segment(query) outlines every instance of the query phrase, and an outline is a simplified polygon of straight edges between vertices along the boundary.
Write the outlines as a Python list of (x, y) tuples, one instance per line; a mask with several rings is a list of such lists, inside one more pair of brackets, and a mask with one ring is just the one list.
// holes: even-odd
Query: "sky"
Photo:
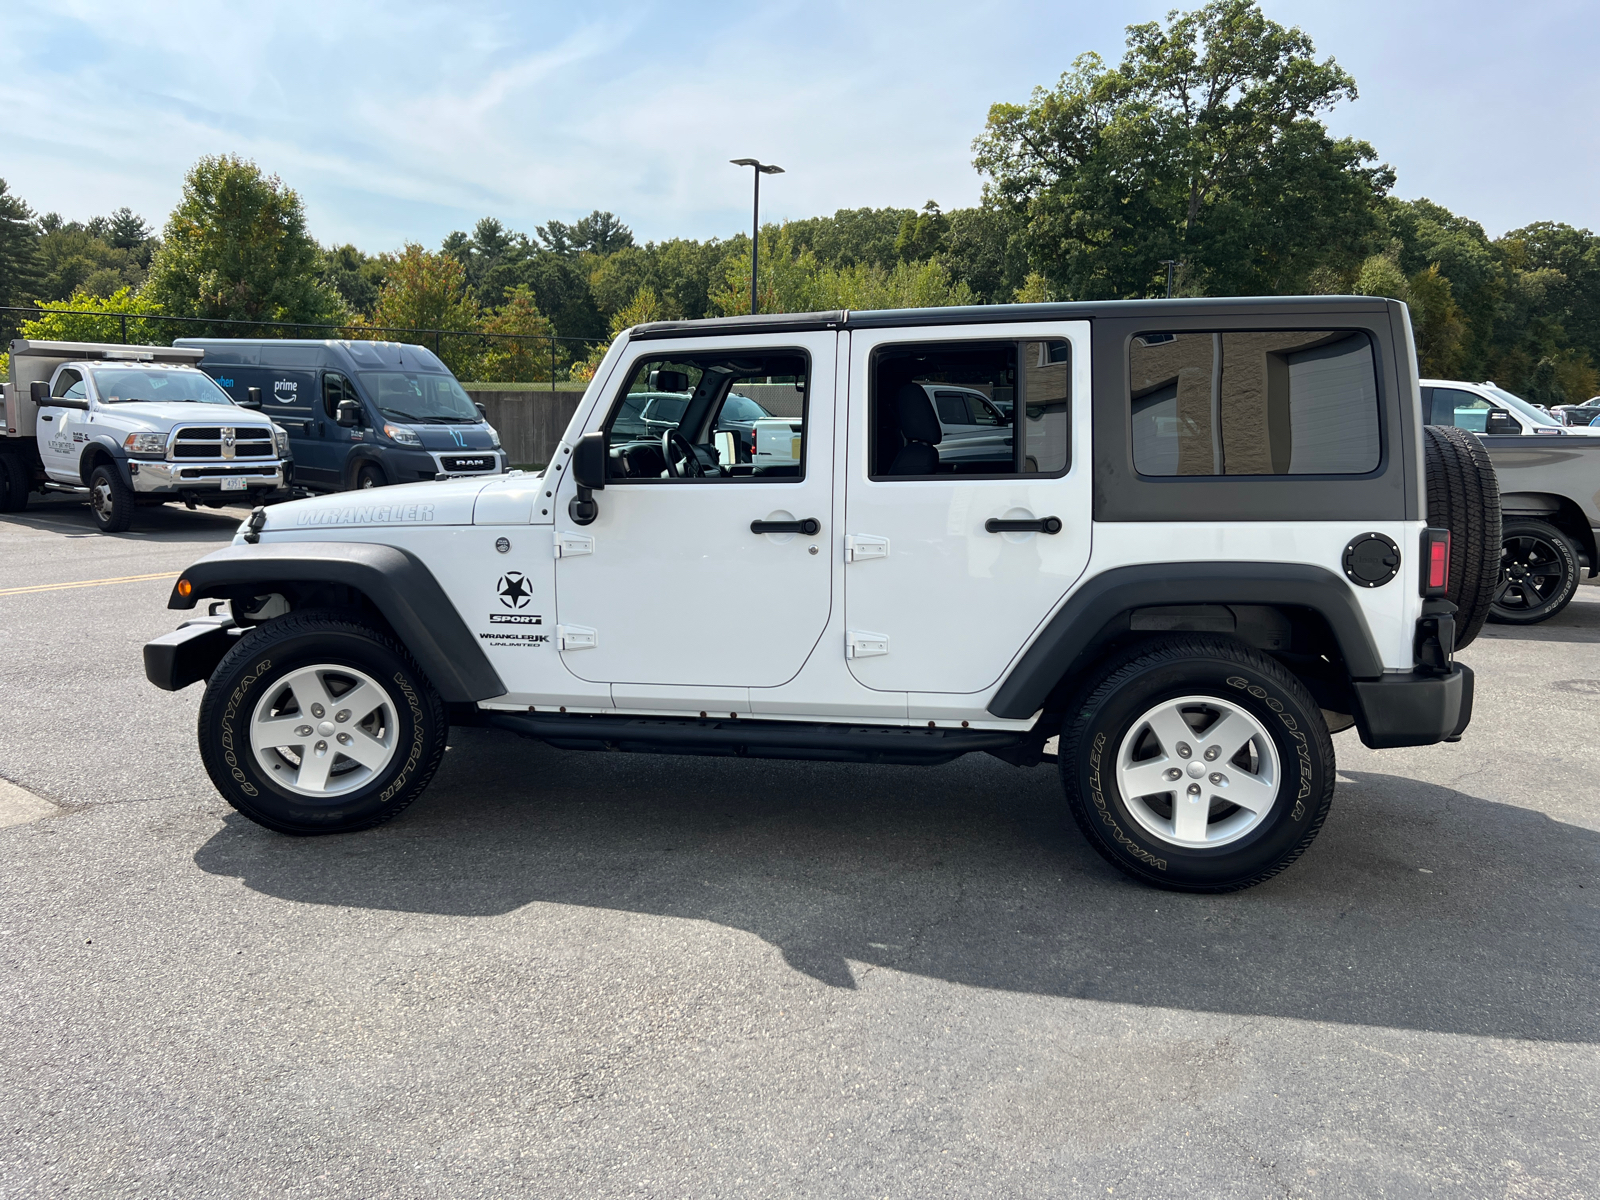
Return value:
[[(750, 225), (750, 172), (727, 162), (748, 155), (786, 168), (762, 186), (763, 220), (793, 219), (863, 206), (973, 205), (981, 193), (970, 150), (992, 102), (1025, 101), (1035, 85), (1052, 85), (1079, 52), (1121, 58), (1126, 24), (1161, 19), (1175, 0), (1119, 0), (722, 3), (447, 3), (257, 0), (249, 5), (138, 0), (7, 0), (0, 18), (0, 109), (6, 116), (0, 175), (33, 209), (83, 221), (126, 204), (159, 227), (179, 198), (183, 174), (201, 154), (231, 152), (250, 158), (300, 192), (314, 237), (378, 253), (413, 241), (429, 246), (491, 214), (516, 231), (609, 208), (643, 240), (728, 236)], [(1430, 198), (1482, 223), (1492, 236), (1542, 218), (1600, 229), (1600, 92), (1593, 79), (1600, 38), (1595, 1), (1261, 0), (1270, 18), (1301, 27), (1356, 78), (1361, 96), (1326, 117), (1334, 133), (1365, 138), (1398, 173), (1397, 196)]]

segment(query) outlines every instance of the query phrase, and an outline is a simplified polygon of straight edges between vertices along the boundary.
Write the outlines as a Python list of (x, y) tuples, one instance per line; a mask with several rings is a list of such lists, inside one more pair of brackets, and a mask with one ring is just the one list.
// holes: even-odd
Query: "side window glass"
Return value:
[(750, 481), (796, 479), (804, 475), (808, 358), (801, 351), (711, 352), (640, 360), (616, 399), (605, 426), (610, 435), (611, 455), (608, 478), (625, 480)]
[(1129, 349), (1130, 410), (1135, 468), (1143, 475), (1202, 475), (1365, 474), (1379, 466), (1380, 444), (1375, 363), (1368, 335), (1351, 331), (1222, 332), (1136, 335)]
[(1433, 391), (1432, 411), (1430, 423), (1438, 425), (1450, 425), (1473, 432), (1482, 433), (1486, 431), (1488, 414), (1491, 408), (1489, 402), (1476, 394), (1457, 389), (1435, 387)]
[(336, 419), (340, 402), (346, 398), (354, 398), (353, 393), (348, 390), (348, 385), (341, 375), (327, 374), (323, 380), (323, 399), (325, 415), (330, 419)]
[(886, 346), (874, 353), (869, 393), (870, 476), (875, 479), (922, 478), (958, 475), (992, 477), (1063, 474), (1069, 467), (1070, 389), (1070, 344), (1063, 340), (1025, 340)]
[(965, 396), (961, 393), (950, 391), (937, 391), (933, 393), (938, 416), (943, 425), (956, 426), (971, 424), (972, 420), (967, 405)]
[(84, 382), (79, 372), (70, 370), (60, 372), (56, 379), (52, 391), (52, 395), (57, 398), (80, 399), (86, 398), (86, 391)]

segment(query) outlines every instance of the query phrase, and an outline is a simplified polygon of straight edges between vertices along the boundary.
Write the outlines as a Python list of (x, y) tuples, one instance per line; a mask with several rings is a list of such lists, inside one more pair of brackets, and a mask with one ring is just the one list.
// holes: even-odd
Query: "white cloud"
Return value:
[[(0, 102), (11, 117), (4, 176), (34, 207), (83, 218), (127, 203), (158, 223), (177, 200), (183, 173), (200, 154), (232, 151), (251, 157), (301, 191), (317, 237), (383, 250), (414, 239), (428, 244), (488, 213), (517, 228), (609, 207), (645, 237), (726, 235), (747, 226), (749, 177), (725, 160), (751, 154), (788, 168), (763, 187), (764, 213), (788, 218), (866, 205), (971, 204), (980, 190), (969, 147), (992, 101), (1023, 99), (1035, 84), (1049, 84), (1084, 49), (1118, 57), (1124, 23), (1161, 17), (1168, 4), (997, 3), (567, 4), (278, 3), (249, 5), (12, 0), (0, 53)], [(1498, 230), (1540, 217), (1599, 224), (1594, 111), (1582, 80), (1597, 36), (1574, 2), (1533, 16), (1480, 1), (1445, 8), (1355, 0), (1333, 9), (1304, 0), (1263, 0), (1271, 16), (1299, 23), (1359, 77), (1364, 99), (1334, 115), (1336, 129), (1368, 138), (1401, 173), (1400, 194), (1426, 193)]]

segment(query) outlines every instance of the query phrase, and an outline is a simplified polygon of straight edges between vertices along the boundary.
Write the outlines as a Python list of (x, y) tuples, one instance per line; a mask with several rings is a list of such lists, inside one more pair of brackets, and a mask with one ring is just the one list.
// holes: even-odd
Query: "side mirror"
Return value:
[(43, 406), (50, 404), (49, 385), (47, 381), (35, 380), (30, 382), (30, 399), (35, 406)]
[(609, 434), (605, 431), (597, 431), (582, 435), (572, 456), (570, 467), (578, 492), (569, 503), (569, 516), (577, 525), (591, 524), (598, 516), (598, 507), (592, 496), (592, 491), (604, 489), (609, 455)]
[(361, 425), (361, 404), (353, 399), (340, 400), (337, 406), (336, 422), (340, 427), (351, 428)]
[(481, 403), (475, 402), (474, 406), (479, 413), (481, 418), (486, 422), (488, 419), (487, 407)]
[(1485, 435), (1520, 435), (1522, 431), (1520, 424), (1508, 413), (1499, 409), (1491, 409), (1486, 413), (1485, 426)]
[(241, 406), (249, 409), (260, 410), (262, 402), (262, 395), (260, 387), (248, 387), (246, 390), (246, 397)]

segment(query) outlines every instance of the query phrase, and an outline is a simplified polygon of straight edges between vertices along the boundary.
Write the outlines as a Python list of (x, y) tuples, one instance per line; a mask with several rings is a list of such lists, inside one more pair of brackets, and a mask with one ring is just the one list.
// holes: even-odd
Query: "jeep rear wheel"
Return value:
[(1319, 831), (1331, 804), (1335, 771), (1332, 744), (1318, 706), (1300, 682), (1272, 660), (1229, 638), (1176, 637), (1144, 643), (1110, 663), (1097, 683), (1078, 695), (1063, 729), (1059, 762), (1069, 806), (1082, 831), (1100, 854), (1119, 869), (1139, 880), (1172, 890), (1225, 893), (1271, 879), (1301, 855)]
[(343, 832), (371, 827), (393, 818), (423, 791), (442, 758), (449, 728), (442, 702), (409, 655), (386, 634), (337, 613), (304, 613), (277, 618), (244, 635), (218, 666), (208, 683), (198, 719), (202, 759), (217, 789), (241, 813), (269, 829), (292, 834)]

